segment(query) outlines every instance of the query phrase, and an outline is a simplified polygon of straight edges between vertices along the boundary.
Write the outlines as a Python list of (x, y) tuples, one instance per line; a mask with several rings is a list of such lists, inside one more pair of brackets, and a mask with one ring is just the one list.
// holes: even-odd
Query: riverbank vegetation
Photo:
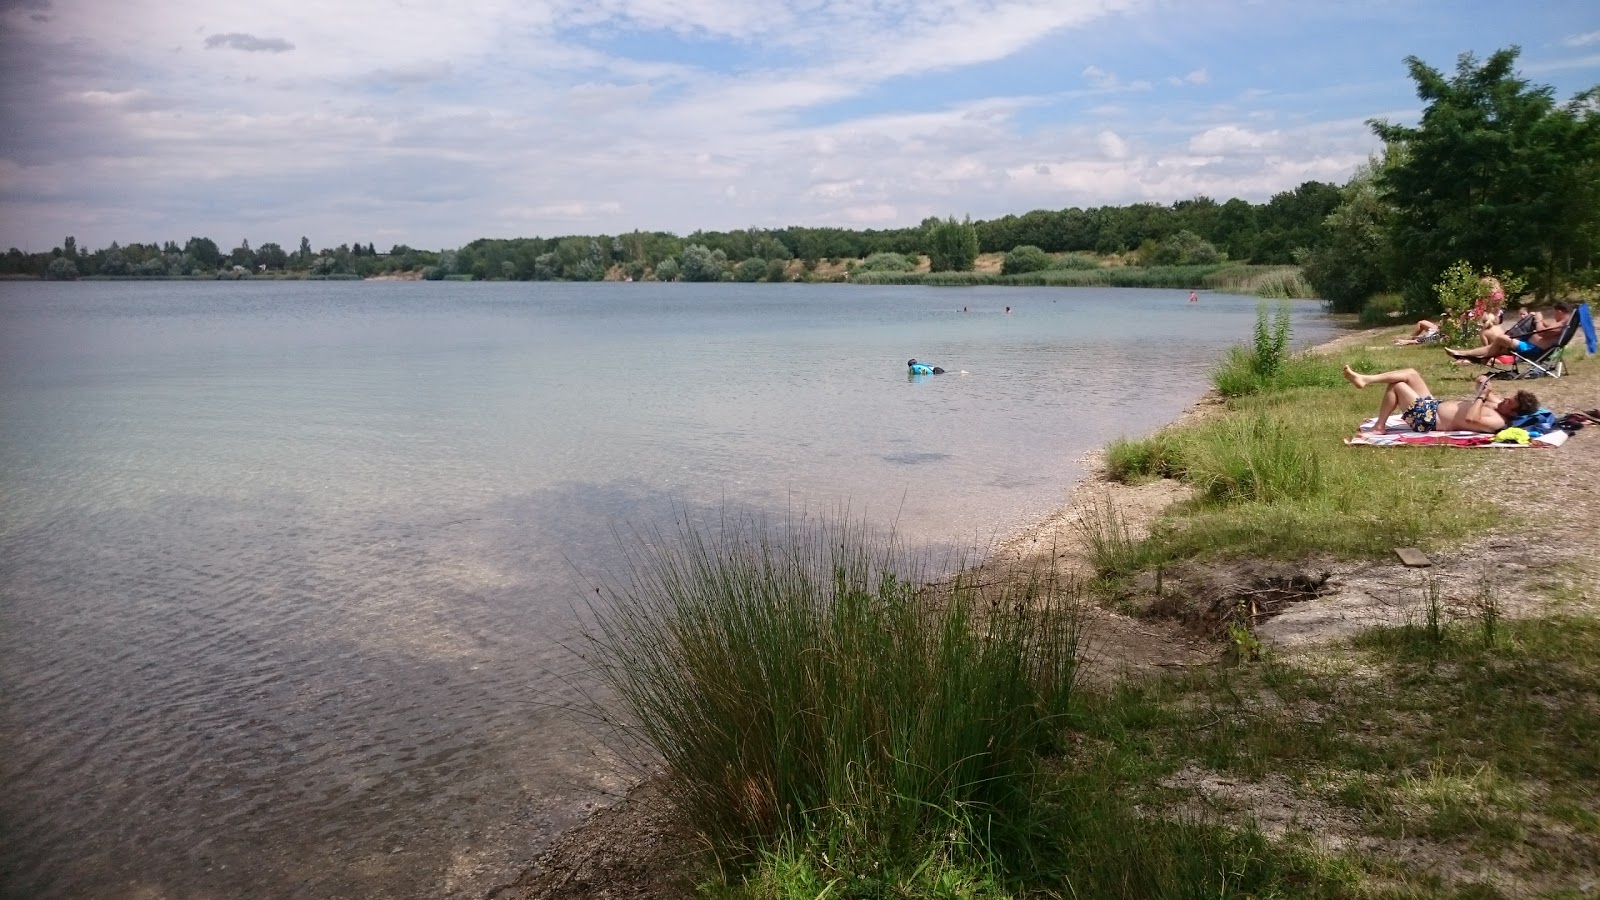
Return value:
[[(1592, 787), (1600, 773), (1600, 629), (1591, 588), (1552, 571), (1543, 583), (1558, 611), (1513, 618), (1492, 581), (1443, 588), (1440, 577), (1423, 578), (1412, 619), (1299, 652), (1279, 652), (1255, 637), (1248, 609), (1220, 622), (1232, 664), (1183, 669), (1174, 674), (1085, 682), (1079, 676), (1082, 612), (1104, 603), (1138, 615), (1161, 615), (1162, 573), (1206, 563), (1227, 570), (1264, 560), (1378, 560), (1398, 546), (1436, 549), (1514, 525), (1516, 512), (1460, 497), (1505, 455), (1438, 448), (1374, 451), (1340, 443), (1378, 404), (1375, 392), (1353, 390), (1339, 371), (1415, 365), (1444, 393), (1469, 377), (1425, 349), (1360, 348), (1324, 356), (1291, 353), (1287, 317), (1263, 305), (1253, 337), (1218, 365), (1213, 413), (1110, 448), (1105, 465), (1111, 479), (1177, 478), (1193, 490), (1136, 539), (1109, 502), (1079, 523), (1094, 568), (1080, 581), (1046, 569), (1019, 580), (958, 578), (913, 591), (926, 577), (863, 528), (801, 529), (777, 539), (762, 529), (651, 535), (631, 581), (600, 614), (595, 655), (657, 757), (705, 850), (685, 863), (682, 893), (716, 898), (1339, 897), (1581, 896), (1600, 874), (1600, 806)], [(1168, 576), (1169, 606), (1188, 602), (1181, 580)], [(1592, 359), (1568, 377), (1600, 382)], [(1473, 596), (1464, 609), (1444, 594)]]

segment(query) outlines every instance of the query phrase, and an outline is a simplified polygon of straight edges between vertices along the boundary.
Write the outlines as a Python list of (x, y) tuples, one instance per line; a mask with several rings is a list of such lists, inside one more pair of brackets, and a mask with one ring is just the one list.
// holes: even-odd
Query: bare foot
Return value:
[(1354, 371), (1349, 365), (1345, 365), (1342, 373), (1346, 380), (1347, 380), (1359, 389), (1364, 389), (1369, 382), (1367, 378), (1361, 374)]

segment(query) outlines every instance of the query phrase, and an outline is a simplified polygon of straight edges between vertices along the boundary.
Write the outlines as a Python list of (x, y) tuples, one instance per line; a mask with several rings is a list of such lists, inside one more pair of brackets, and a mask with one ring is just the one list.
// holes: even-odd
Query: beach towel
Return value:
[(1535, 448), (1553, 448), (1561, 446), (1569, 436), (1565, 431), (1558, 429), (1531, 439), (1527, 444), (1512, 441), (1496, 442), (1493, 435), (1463, 431), (1437, 431), (1425, 433), (1412, 432), (1405, 421), (1398, 415), (1390, 417), (1387, 432), (1375, 435), (1371, 430), (1377, 422), (1375, 418), (1364, 421), (1357, 434), (1343, 442), (1347, 445), (1380, 447), (1421, 446), (1482, 447), (1500, 449)]

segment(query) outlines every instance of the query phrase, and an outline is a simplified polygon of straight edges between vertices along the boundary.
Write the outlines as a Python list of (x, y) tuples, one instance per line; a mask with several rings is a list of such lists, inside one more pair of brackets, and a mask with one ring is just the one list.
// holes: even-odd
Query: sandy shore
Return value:
[[(1515, 454), (1516, 464), (1497, 468), (1497, 479), (1486, 483), (1484, 500), (1563, 527), (1495, 529), (1463, 546), (1434, 554), (1428, 574), (1444, 583), (1446, 604), (1464, 608), (1491, 564), (1510, 616), (1548, 613), (1563, 584), (1600, 582), (1600, 530), (1593, 527), (1600, 507), (1600, 433), (1580, 433), (1558, 451), (1469, 451)], [(672, 862), (696, 848), (693, 838), (676, 823), (657, 783), (644, 782), (624, 799), (560, 838), (520, 879), (489, 894), (493, 900), (604, 898), (611, 900), (678, 896)], [(1305, 560), (1295, 565), (1326, 577), (1326, 592), (1285, 606), (1259, 625), (1256, 633), (1278, 653), (1311, 653), (1371, 625), (1404, 623), (1423, 604), (1423, 575), (1394, 559), (1374, 561)], [(1092, 574), (1081, 522), (1110, 503), (1135, 537), (1141, 537), (1168, 506), (1188, 495), (1189, 488), (1172, 480), (1132, 486), (1106, 481), (1093, 453), (1085, 475), (1063, 507), (997, 546), (979, 571), (985, 581), (1019, 578), (1049, 568), (1068, 575)], [(1168, 619), (1130, 617), (1106, 609), (1090, 608), (1086, 676), (1097, 681), (1218, 663), (1228, 644), (1203, 629)], [(1600, 404), (1600, 366), (1584, 360), (1569, 377), (1535, 383), (1544, 406), (1558, 413)], [(1234, 561), (1223, 567), (1174, 574), (1197, 593), (1212, 589), (1219, 579), (1237, 588), (1239, 580), (1281, 574), (1281, 567)], [(1317, 353), (1364, 347), (1375, 354), (1392, 352), (1390, 328), (1349, 333), (1313, 349)], [(1176, 420), (1179, 424), (1217, 414), (1225, 407), (1218, 396), (1208, 394)], [(1440, 392), (1470, 393), (1469, 373), (1463, 372), (1462, 382)], [(1597, 614), (1597, 609), (1573, 610), (1568, 599), (1565, 611)]]

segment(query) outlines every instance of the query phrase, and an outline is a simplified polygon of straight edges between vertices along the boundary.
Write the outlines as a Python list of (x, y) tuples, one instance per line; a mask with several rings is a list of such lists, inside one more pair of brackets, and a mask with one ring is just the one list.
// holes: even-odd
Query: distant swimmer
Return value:
[(907, 364), (911, 375), (934, 375), (945, 374), (945, 370), (937, 366), (933, 366), (923, 363), (919, 363), (917, 359), (911, 357)]
[(1193, 302), (1198, 302), (1199, 299), (1197, 293), (1192, 289), (1188, 298), (1188, 302), (1195, 303)]

